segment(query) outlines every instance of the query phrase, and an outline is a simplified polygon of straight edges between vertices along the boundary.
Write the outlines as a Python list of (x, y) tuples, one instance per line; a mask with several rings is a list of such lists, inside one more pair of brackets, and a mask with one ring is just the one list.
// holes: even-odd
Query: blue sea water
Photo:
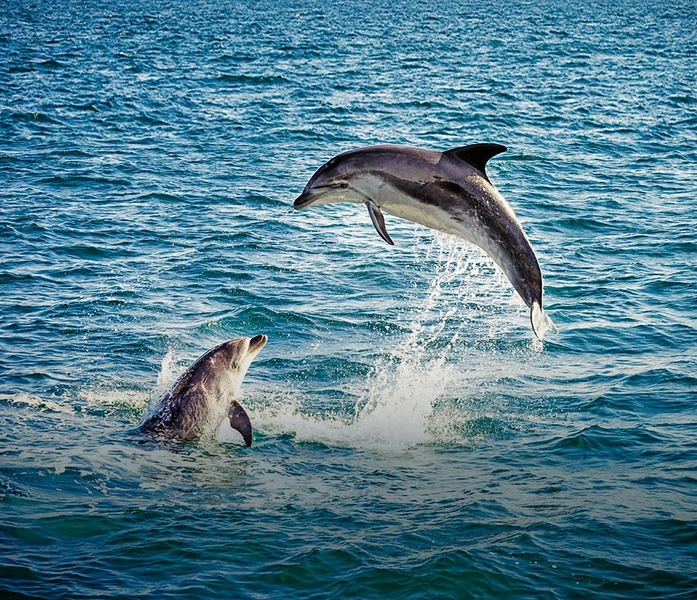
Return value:
[[(10, 598), (697, 598), (697, 8), (693, 1), (483, 2), (146, 1), (3, 0), (0, 17), (0, 596)], [(292, 203), (316, 168), (338, 152), (375, 143), (409, 144), (440, 150), (480, 141), (504, 143), (510, 149), (489, 163), (489, 176), (518, 214), (543, 267), (546, 309), (561, 331), (540, 344), (533, 340), (527, 310), (489, 258), (468, 243), (386, 216), (394, 248), (380, 240), (362, 206), (334, 205), (293, 212)], [(270, 338), (245, 379), (242, 399), (255, 427), (255, 446), (247, 449), (231, 429), (195, 443), (143, 443), (130, 434), (151, 402), (193, 359), (224, 339), (260, 333)]]

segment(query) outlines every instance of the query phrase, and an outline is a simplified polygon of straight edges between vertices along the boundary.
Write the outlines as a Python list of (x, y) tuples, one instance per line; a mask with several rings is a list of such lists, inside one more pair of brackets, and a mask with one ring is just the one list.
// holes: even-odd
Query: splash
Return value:
[(403, 339), (389, 338), (390, 355), (377, 360), (367, 381), (354, 384), (359, 390), (354, 412), (349, 418), (328, 414), (307, 414), (295, 395), (255, 409), (253, 420), (262, 432), (276, 434), (292, 433), (297, 440), (360, 448), (375, 448), (399, 451), (417, 445), (451, 441), (463, 416), (445, 402), (446, 409), (438, 410), (438, 404), (445, 400), (478, 393), (482, 381), (490, 372), (490, 361), (480, 361), (479, 355), (465, 344), (465, 337), (491, 337), (510, 316), (511, 292), (500, 273), (483, 253), (449, 236), (435, 235), (424, 262), (424, 268), (436, 268), (426, 295), (419, 307), (405, 316), (407, 333)]
[(177, 378), (182, 372), (182, 368), (177, 363), (175, 353), (170, 348), (161, 361), (161, 366), (157, 378), (157, 387), (156, 392), (162, 393), (172, 386)]

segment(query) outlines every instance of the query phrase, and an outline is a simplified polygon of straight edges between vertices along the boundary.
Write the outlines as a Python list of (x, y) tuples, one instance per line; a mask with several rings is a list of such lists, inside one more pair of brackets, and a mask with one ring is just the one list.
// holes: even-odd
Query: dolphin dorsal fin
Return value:
[(487, 162), (494, 156), (506, 151), (506, 147), (502, 145), (493, 143), (478, 143), (456, 148), (449, 150), (444, 153), (467, 163), (481, 172), (488, 181), (485, 169)]

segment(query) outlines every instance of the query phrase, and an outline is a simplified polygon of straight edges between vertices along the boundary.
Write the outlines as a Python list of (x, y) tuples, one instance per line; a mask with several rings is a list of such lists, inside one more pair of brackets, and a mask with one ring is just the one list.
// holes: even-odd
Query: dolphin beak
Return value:
[(306, 190), (294, 201), (293, 206), (295, 210), (300, 210), (304, 208), (310, 204), (314, 198), (310, 191)]
[(260, 351), (268, 341), (268, 337), (265, 335), (258, 335), (252, 338), (251, 337), (249, 344), (248, 353), (254, 353)]
[(313, 203), (320, 197), (331, 190), (326, 187), (314, 188), (308, 186), (304, 189), (302, 194), (295, 200), (293, 206), (295, 210), (300, 210), (309, 206)]

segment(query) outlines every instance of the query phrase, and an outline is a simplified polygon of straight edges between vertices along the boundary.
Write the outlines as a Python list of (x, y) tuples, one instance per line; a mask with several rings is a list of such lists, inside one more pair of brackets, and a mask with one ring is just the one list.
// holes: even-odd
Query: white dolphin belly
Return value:
[(460, 214), (456, 219), (450, 212), (437, 206), (427, 203), (386, 184), (377, 178), (373, 178), (376, 185), (368, 186), (366, 192), (373, 193), (371, 197), (381, 209), (392, 215), (460, 238), (477, 246), (490, 256), (499, 267), (506, 272), (511, 262), (503, 247), (494, 240), (487, 229), (473, 212)]

